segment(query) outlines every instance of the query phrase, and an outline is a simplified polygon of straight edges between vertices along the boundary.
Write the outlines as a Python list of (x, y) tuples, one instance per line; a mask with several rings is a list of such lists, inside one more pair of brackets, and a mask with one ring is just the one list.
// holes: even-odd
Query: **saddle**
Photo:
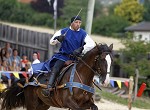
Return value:
[[(59, 85), (59, 83), (67, 70), (74, 65), (73, 61), (69, 60), (65, 62), (64, 66), (61, 70), (54, 83), (54, 85), (55, 87), (58, 83)], [(43, 84), (47, 85), (48, 83), (49, 78), (51, 73), (50, 72), (48, 73), (41, 72), (41, 73), (37, 75), (35, 79), (41, 84)]]

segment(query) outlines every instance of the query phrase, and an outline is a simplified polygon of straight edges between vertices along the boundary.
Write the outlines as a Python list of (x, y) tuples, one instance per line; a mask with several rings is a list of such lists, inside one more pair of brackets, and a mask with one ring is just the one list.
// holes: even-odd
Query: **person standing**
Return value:
[(31, 77), (33, 73), (33, 70), (32, 65), (34, 65), (38, 63), (40, 63), (40, 59), (39, 61), (40, 57), (38, 52), (33, 52), (33, 61), (30, 68), (28, 70), (29, 73), (32, 73), (28, 76)]
[(11, 43), (6, 42), (5, 47), (3, 48), (7, 54), (7, 51), (10, 55), (11, 56), (12, 56), (12, 52), (13, 52), (11, 47), (10, 44)]
[(61, 45), (58, 53), (54, 54), (51, 59), (46, 62), (44, 66), (49, 71), (51, 71), (51, 75), (50, 76), (48, 85), (47, 89), (42, 89), (42, 93), (46, 96), (50, 95), (49, 94), (49, 89), (53, 87), (53, 84), (57, 75), (58, 75), (63, 66), (66, 61), (70, 60), (74, 61), (75, 59), (75, 58), (70, 56), (73, 56), (71, 55), (78, 56), (82, 53), (84, 54), (88, 51), (92, 49), (95, 45), (95, 43), (91, 38), (86, 32), (86, 31), (81, 28), (80, 27), (82, 23), (81, 17), (79, 16), (75, 16), (71, 18), (71, 22), (70, 27), (64, 28), (56, 32), (50, 40), (50, 44), (52, 45), (56, 45), (57, 43), (61, 43)]
[(40, 63), (39, 57), (39, 53), (37, 52), (33, 52), (33, 60), (32, 64)]
[(21, 66), (21, 59), (19, 55), (18, 57), (18, 50), (17, 49), (13, 49), (13, 54), (14, 55), (10, 56), (10, 62), (11, 60), (10, 64), (11, 62), (10, 66), (12, 66), (12, 64), (15, 60), (16, 63), (16, 66), (20, 68)]

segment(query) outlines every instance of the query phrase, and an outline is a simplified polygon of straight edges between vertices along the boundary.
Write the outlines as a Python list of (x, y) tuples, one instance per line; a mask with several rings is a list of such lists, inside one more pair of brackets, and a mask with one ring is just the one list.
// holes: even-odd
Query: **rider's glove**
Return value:
[(59, 35), (61, 36), (57, 36), (53, 39), (56, 40), (56, 39), (60, 42), (62, 42), (64, 40), (65, 36), (63, 35)]
[(82, 47), (79, 48), (73, 51), (73, 55), (79, 57), (81, 55), (82, 51), (84, 48)]

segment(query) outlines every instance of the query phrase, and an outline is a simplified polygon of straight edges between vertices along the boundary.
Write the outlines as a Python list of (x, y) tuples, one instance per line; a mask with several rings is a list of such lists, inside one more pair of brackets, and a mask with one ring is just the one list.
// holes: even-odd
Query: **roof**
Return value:
[(133, 26), (130, 26), (124, 29), (127, 31), (150, 31), (150, 22), (142, 22), (140, 23), (139, 23)]

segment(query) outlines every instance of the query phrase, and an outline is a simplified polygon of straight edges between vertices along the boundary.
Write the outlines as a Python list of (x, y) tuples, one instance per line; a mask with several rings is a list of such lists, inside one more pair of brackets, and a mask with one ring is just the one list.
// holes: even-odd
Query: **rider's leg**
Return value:
[(52, 69), (52, 72), (49, 74), (51, 74), (49, 79), (48, 88), (47, 89), (43, 89), (42, 92), (43, 94), (47, 96), (48, 94), (49, 96), (49, 89), (53, 87), (53, 84), (56, 78), (56, 76), (57, 76), (64, 65), (65, 62), (61, 60), (57, 60), (54, 65)]

